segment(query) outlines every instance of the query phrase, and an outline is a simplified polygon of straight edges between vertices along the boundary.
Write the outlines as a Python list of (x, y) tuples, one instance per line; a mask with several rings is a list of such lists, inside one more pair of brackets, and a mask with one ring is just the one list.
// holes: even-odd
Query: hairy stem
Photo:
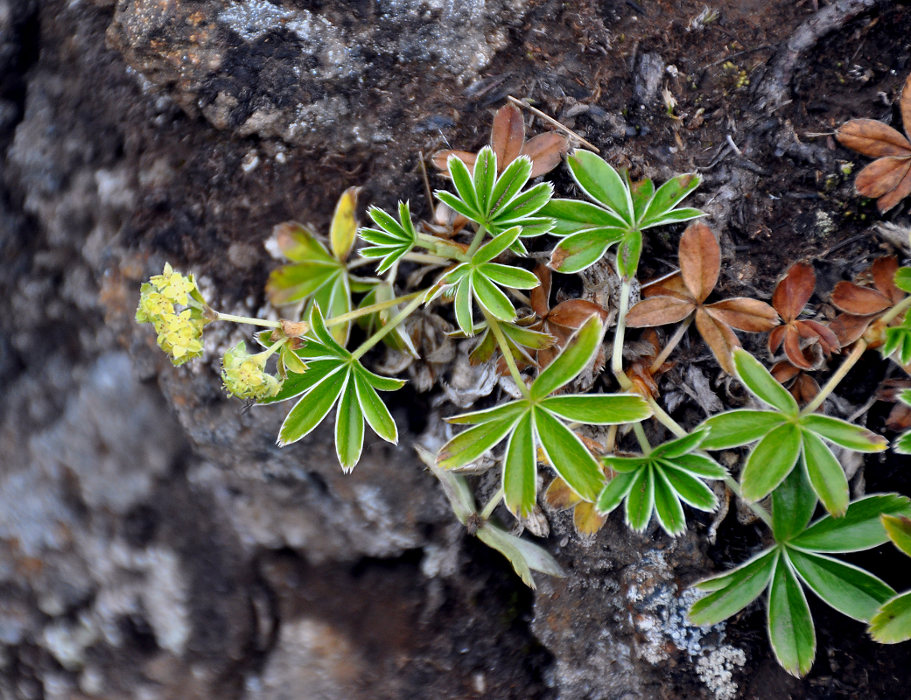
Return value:
[(498, 320), (487, 313), (482, 306), (482, 311), (487, 321), (489, 327), (493, 333), (505, 362), (515, 383), (526, 398), (531, 398), (530, 391), (518, 368), (505, 336), (499, 324)]
[(429, 291), (425, 289), (405, 295), (357, 309), (326, 320), (324, 325), (328, 328), (353, 320), (362, 316), (367, 315), (393, 307), (397, 305), (415, 299)]
[(477, 231), (468, 250), (465, 254), (469, 260), (480, 246), (487, 231), (484, 226), (479, 226)]
[(667, 342), (664, 348), (655, 359), (649, 368), (649, 372), (653, 374), (659, 370), (673, 350), (675, 349), (691, 324), (695, 316), (691, 315), (678, 325), (673, 335)]
[(423, 293), (411, 300), (409, 304), (403, 309), (386, 324), (379, 329), (352, 353), (352, 358), (358, 360), (368, 351), (378, 343), (388, 334), (393, 331), (396, 327), (416, 310), (420, 306), (423, 301)]
[(887, 324), (897, 317), (911, 306), (911, 296), (908, 296), (881, 316), (879, 320), (885, 324)]
[(863, 353), (867, 348), (867, 343), (861, 339), (855, 343), (854, 347), (849, 355), (832, 375), (826, 384), (814, 398), (804, 408), (801, 412), (802, 416), (812, 413), (820, 407), (824, 401), (834, 390), (860, 358)]
[(487, 503), (479, 515), (482, 520), (489, 520), (494, 511), (504, 496), (504, 490), (501, 485)]
[(757, 503), (745, 499), (742, 495), (739, 484), (732, 476), (727, 475), (724, 480), (726, 485), (736, 496), (739, 500), (747, 505), (768, 527), (772, 528), (772, 520), (770, 515), (767, 510)]
[(246, 317), (214, 311), (215, 316), (215, 320), (228, 321), (241, 324), (245, 324), (270, 328), (281, 328), (281, 322), (255, 318), (251, 317)]
[(641, 422), (632, 423), (632, 427), (644, 455), (648, 455), (651, 451), (651, 445), (648, 440)]
[(629, 299), (631, 291), (631, 282), (627, 277), (621, 281), (620, 294), (620, 304), (614, 338), (611, 364), (613, 373), (622, 388), (629, 391), (632, 387), (632, 382), (623, 372), (622, 352), (625, 332), (626, 318), (629, 307)]

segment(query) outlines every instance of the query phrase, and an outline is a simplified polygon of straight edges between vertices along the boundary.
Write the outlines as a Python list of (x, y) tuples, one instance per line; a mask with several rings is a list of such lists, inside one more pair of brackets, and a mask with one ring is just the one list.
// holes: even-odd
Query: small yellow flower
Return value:
[(179, 366), (189, 360), (202, 355), (203, 347), (201, 342), (203, 321), (198, 318), (194, 318), (190, 309), (186, 309), (179, 314), (171, 314), (163, 315), (155, 325), (158, 335), (157, 341), (160, 347), (171, 357), (174, 364)]
[(147, 283), (142, 285), (140, 302), (137, 309), (136, 318), (137, 322), (144, 323), (155, 323), (162, 317), (175, 313), (174, 304), (158, 292), (149, 284)]
[(165, 263), (163, 274), (154, 276), (150, 279), (150, 283), (167, 299), (182, 305), (188, 305), (188, 296), (197, 289), (195, 281), (192, 275), (185, 276), (178, 272), (174, 271), (169, 263)]
[(226, 353), (223, 360), (222, 377), (227, 394), (243, 399), (259, 400), (275, 396), (281, 388), (281, 381), (276, 377), (266, 372), (265, 367), (268, 357), (271, 353), (267, 351), (258, 354), (252, 355), (247, 352), (246, 343), (242, 341)]

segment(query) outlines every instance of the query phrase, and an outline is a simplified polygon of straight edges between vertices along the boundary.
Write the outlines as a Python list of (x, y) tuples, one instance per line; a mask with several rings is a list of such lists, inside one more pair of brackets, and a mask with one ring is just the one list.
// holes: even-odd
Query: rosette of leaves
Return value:
[(454, 469), (470, 463), (503, 441), (507, 442), (502, 462), (502, 484), (506, 507), (515, 514), (525, 518), (533, 511), (537, 496), (537, 449), (539, 445), (548, 463), (581, 499), (594, 502), (605, 480), (600, 465), (583, 442), (566, 424), (574, 422), (596, 425), (622, 424), (639, 421), (651, 415), (651, 409), (642, 397), (630, 394), (553, 395), (568, 384), (580, 374), (597, 352), (603, 331), (599, 318), (593, 315), (579, 330), (558, 358), (540, 373), (521, 398), (492, 408), (459, 415), (446, 419), (451, 423), (473, 426), (454, 437), (441, 448), (438, 458), (440, 467)]
[[(836, 317), (829, 327), (834, 332), (842, 346), (848, 345), (865, 335), (867, 330), (879, 316), (902, 301), (906, 295), (894, 282), (899, 266), (895, 255), (877, 258), (867, 272), (874, 286), (863, 286), (853, 282), (839, 281), (831, 293), (831, 303), (843, 313)], [(871, 338), (872, 344), (878, 344), (877, 340)]]
[(469, 259), (456, 265), (441, 277), (429, 298), (444, 294), (453, 299), (455, 317), (460, 330), (467, 336), (474, 336), (475, 328), (473, 317), (473, 301), (477, 301), (482, 308), (485, 316), (509, 323), (516, 319), (515, 307), (499, 286), (515, 289), (530, 289), (539, 285), (539, 280), (534, 274), (525, 269), (492, 262), (498, 256), (517, 241), (521, 231), (521, 226), (515, 226), (498, 235), (477, 249)]
[(618, 244), (617, 266), (620, 276), (628, 280), (636, 274), (642, 248), (642, 232), (647, 229), (672, 223), (687, 221), (704, 215), (697, 209), (676, 206), (699, 185), (700, 179), (696, 174), (679, 175), (656, 189), (652, 180), (645, 179), (633, 186), (605, 161), (592, 152), (576, 150), (567, 160), (572, 177), (581, 190), (592, 202), (569, 199), (552, 199), (540, 213), (556, 222), (550, 234), (563, 238), (554, 249), (549, 264), (556, 272), (575, 273), (587, 268), (603, 257), (611, 245)]
[[(276, 306), (283, 306), (297, 302), (315, 302), (330, 318), (352, 311), (352, 291), (368, 291), (375, 281), (354, 276), (349, 272), (347, 262), (353, 246), (357, 229), (355, 214), (358, 188), (348, 188), (340, 197), (331, 222), (328, 249), (309, 228), (297, 222), (285, 222), (275, 227), (275, 239), (281, 253), (292, 262), (273, 271), (267, 280), (266, 291), (270, 302)], [(338, 342), (345, 343), (351, 324), (345, 323), (333, 327), (332, 334)]]
[(772, 494), (772, 520), (775, 543), (735, 569), (700, 582), (694, 587), (708, 593), (690, 607), (689, 618), (695, 625), (713, 625), (737, 613), (766, 591), (767, 622), (770, 641), (777, 660), (786, 671), (798, 677), (810, 671), (816, 652), (815, 630), (804, 588), (808, 589), (837, 611), (855, 619), (868, 622), (873, 619), (881, 605), (894, 596), (895, 592), (889, 585), (865, 570), (829, 555), (873, 549), (888, 540), (880, 515), (908, 515), (911, 511), (910, 499), (896, 494), (875, 494), (851, 503), (839, 518), (827, 514), (810, 524), (817, 501), (802, 472), (796, 469)]
[(480, 151), (475, 162), (473, 174), (461, 159), (454, 155), (448, 158), (448, 169), (456, 194), (439, 190), (434, 193), (437, 198), (459, 214), (474, 222), (495, 237), (512, 227), (520, 226), (522, 236), (528, 237), (540, 235), (552, 229), (553, 221), (546, 217), (534, 215), (550, 200), (553, 191), (552, 184), (544, 182), (523, 190), (531, 177), (532, 167), (531, 161), (525, 156), (518, 157), (498, 175), (497, 170), (497, 156), (488, 145)]
[(888, 447), (885, 439), (869, 430), (833, 417), (801, 411), (795, 399), (759, 362), (743, 349), (738, 349), (732, 354), (736, 375), (753, 396), (769, 406), (771, 410), (738, 409), (713, 416), (703, 423), (712, 430), (702, 443), (703, 449), (719, 450), (756, 442), (747, 459), (741, 475), (742, 496), (750, 501), (757, 501), (775, 490), (795, 468), (807, 477), (813, 491), (830, 514), (843, 516), (849, 500), (848, 484), (843, 468), (826, 443), (830, 442), (846, 449), (861, 452), (880, 452)]
[(745, 297), (731, 298), (709, 304), (704, 303), (718, 282), (721, 263), (721, 250), (711, 230), (702, 222), (694, 222), (684, 231), (679, 244), (679, 257), (680, 273), (664, 280), (648, 289), (648, 298), (632, 306), (625, 321), (629, 327), (650, 327), (681, 322), (692, 316), (699, 332), (720, 365), (729, 374), (734, 373), (730, 353), (741, 344), (732, 329), (754, 332), (766, 332), (778, 325), (778, 313), (765, 302)]
[[(889, 644), (911, 640), (911, 591), (907, 591), (890, 599), (883, 604), (870, 621), (869, 633), (876, 642)], [(906, 555), (911, 556), (911, 518), (904, 515), (893, 515), (883, 514), (881, 518), (881, 522), (893, 544)]]
[(404, 380), (380, 376), (364, 368), (357, 357), (339, 344), (327, 329), (318, 305), (314, 305), (309, 318), (310, 330), (303, 348), (295, 351), (301, 359), (306, 360), (307, 368), (303, 373), (289, 374), (277, 395), (260, 402), (268, 404), (297, 399), (279, 429), (278, 444), (284, 446), (302, 439), (320, 424), (336, 405), (335, 444), (337, 457), (344, 471), (351, 471), (359, 460), (363, 444), (365, 420), (377, 435), (388, 442), (395, 444), (398, 439), (397, 428), (393, 418), (377, 392), (397, 390), (405, 384)]
[[(835, 333), (825, 325), (815, 320), (798, 318), (815, 290), (816, 278), (812, 267), (805, 263), (795, 263), (789, 269), (784, 277), (775, 288), (772, 298), (772, 305), (785, 323), (771, 330), (768, 341), (769, 352), (774, 353), (782, 346), (789, 362), (801, 369), (808, 370), (818, 368), (822, 363), (821, 353), (829, 354), (839, 349), (840, 345)], [(814, 358), (811, 353), (815, 347), (821, 356)]]
[[(868, 119), (853, 119), (844, 124), (836, 131), (836, 137), (842, 145), (876, 159), (860, 171), (855, 180), (855, 188), (860, 195), (876, 199), (879, 212), (886, 213), (911, 193), (911, 141), (896, 129), (876, 120)], [(905, 132), (911, 134), (911, 74), (904, 84), (899, 100), (900, 109)]]
[(725, 469), (708, 456), (695, 452), (708, 434), (708, 428), (701, 428), (685, 436), (666, 442), (639, 456), (626, 456), (608, 455), (602, 457), (602, 462), (616, 475), (605, 485), (595, 504), (599, 513), (606, 516), (625, 501), (624, 519), (627, 525), (637, 532), (644, 531), (654, 512), (660, 526), (671, 536), (681, 535), (687, 528), (681, 501), (702, 511), (713, 511), (717, 506), (717, 497), (704, 480), (724, 479), (727, 474)]

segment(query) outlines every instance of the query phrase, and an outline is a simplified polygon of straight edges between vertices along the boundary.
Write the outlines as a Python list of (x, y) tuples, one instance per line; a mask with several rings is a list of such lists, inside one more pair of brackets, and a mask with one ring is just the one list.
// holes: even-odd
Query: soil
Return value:
[[(495, 698), (724, 697), (697, 677), (692, 656), (668, 642), (660, 664), (636, 656), (644, 634), (613, 596), (641, 571), (669, 577), (682, 588), (708, 573), (744, 560), (763, 543), (760, 529), (728, 515), (711, 546), (704, 537), (712, 518), (695, 518), (694, 534), (674, 542), (657, 533), (637, 538), (612, 519), (592, 544), (573, 535), (565, 515), (553, 515), (547, 546), (570, 572), (568, 582), (544, 581), (537, 593), (524, 588), (505, 562), (454, 526), (441, 497), (409, 451), (368, 447), (373, 456), (353, 477), (336, 474), (326, 431), (300, 447), (306, 457), (282, 455), (272, 444), (278, 413), (247, 414), (223, 398), (212, 364), (179, 373), (167, 365), (132, 321), (138, 283), (167, 260), (196, 272), (224, 309), (263, 307), (263, 282), (274, 265), (261, 246), (272, 225), (294, 217), (325, 230), (339, 192), (362, 185), (361, 201), (388, 208), (407, 198), (418, 216), (429, 216), (419, 158), (441, 148), (478, 149), (488, 138), (492, 113), (510, 95), (527, 98), (601, 148), (601, 155), (636, 178), (698, 171), (704, 180), (694, 198), (721, 237), (725, 265), (716, 293), (769, 297), (778, 279), (795, 260), (811, 261), (819, 279), (811, 307), (831, 316), (827, 293), (842, 279), (852, 279), (881, 254), (909, 255), (875, 228), (879, 221), (908, 227), (909, 201), (884, 216), (853, 192), (853, 176), (867, 160), (837, 145), (831, 132), (846, 119), (865, 116), (901, 127), (895, 99), (911, 67), (911, 5), (873, 0), (717, 0), (711, 21), (702, 1), (530, 2), (504, 24), (504, 36), (483, 69), (456, 77), (378, 57), (359, 104), (374, 111), (301, 141), (251, 127), (248, 118), (268, 95), (245, 84), (296, 55), (281, 32), (264, 38), (280, 46), (246, 55), (236, 38), (230, 52), (231, 82), (198, 80), (112, 29), (133, 3), (0, 2), (0, 147), (5, 155), (0, 185), (0, 296), (9, 307), (0, 320), (0, 378), (5, 386), (0, 447), (8, 458), (0, 469), (0, 564), (0, 697), (374, 697)], [(813, 600), (819, 651), (811, 674), (800, 680), (786, 675), (769, 654), (763, 608), (752, 606), (726, 624), (723, 643), (745, 652), (746, 663), (733, 669), (734, 698), (900, 698), (911, 676), (911, 647), (874, 645), (861, 626)], [(870, 457), (852, 480), (852, 489), (911, 493), (906, 458)], [(838, 409), (857, 410), (895, 367), (870, 355), (844, 381)], [(886, 547), (855, 557), (901, 590), (911, 587), (908, 561)], [(128, 449), (101, 428), (84, 449), (72, 447), (92, 413), (102, 426), (131, 408), (137, 417)], [(642, 275), (663, 275), (676, 257), (677, 230), (648, 238)], [(679, 362), (698, 366), (722, 401), (730, 388), (696, 341), (681, 347)], [(395, 410), (415, 435), (423, 430), (431, 399), (411, 392)], [(225, 90), (241, 101), (236, 115), (222, 124), (209, 108)], [(350, 137), (360, 120), (376, 120), (392, 137), (371, 142)], [(884, 434), (889, 405), (879, 402), (865, 413), (868, 427)], [(606, 629), (633, 659), (631, 670), (610, 667), (621, 647), (595, 637)], [(274, 0), (275, 7), (316, 13), (333, 4)], [(688, 399), (674, 410), (682, 420), (699, 421), (698, 407)], [(110, 399), (103, 368), (127, 398), (124, 409)], [(569, 194), (572, 182), (560, 168), (552, 177), (559, 193)], [(352, 23), (370, 16), (372, 3), (353, 3)], [(277, 67), (274, 91), (298, 89)], [(167, 580), (170, 551), (182, 574)], [(745, 346), (762, 354), (761, 339), (744, 337)], [(24, 496), (48, 493), (41, 508)]]

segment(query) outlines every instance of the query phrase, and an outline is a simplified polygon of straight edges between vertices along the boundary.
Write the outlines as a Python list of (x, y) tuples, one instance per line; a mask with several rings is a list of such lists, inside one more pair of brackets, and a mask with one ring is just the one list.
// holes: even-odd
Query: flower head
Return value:
[(265, 367), (270, 351), (266, 351), (256, 354), (248, 354), (245, 342), (241, 341), (224, 355), (222, 377), (226, 391), (237, 398), (258, 400), (275, 396), (281, 387), (281, 381), (276, 377), (266, 372)]
[(202, 310), (205, 303), (192, 275), (185, 276), (175, 271), (166, 263), (162, 274), (151, 277), (149, 281), (141, 286), (141, 297), (136, 313), (137, 323), (152, 323), (156, 331), (158, 344), (171, 358), (174, 365), (181, 365), (189, 360), (202, 355), (202, 340), (203, 329), (207, 322)]

